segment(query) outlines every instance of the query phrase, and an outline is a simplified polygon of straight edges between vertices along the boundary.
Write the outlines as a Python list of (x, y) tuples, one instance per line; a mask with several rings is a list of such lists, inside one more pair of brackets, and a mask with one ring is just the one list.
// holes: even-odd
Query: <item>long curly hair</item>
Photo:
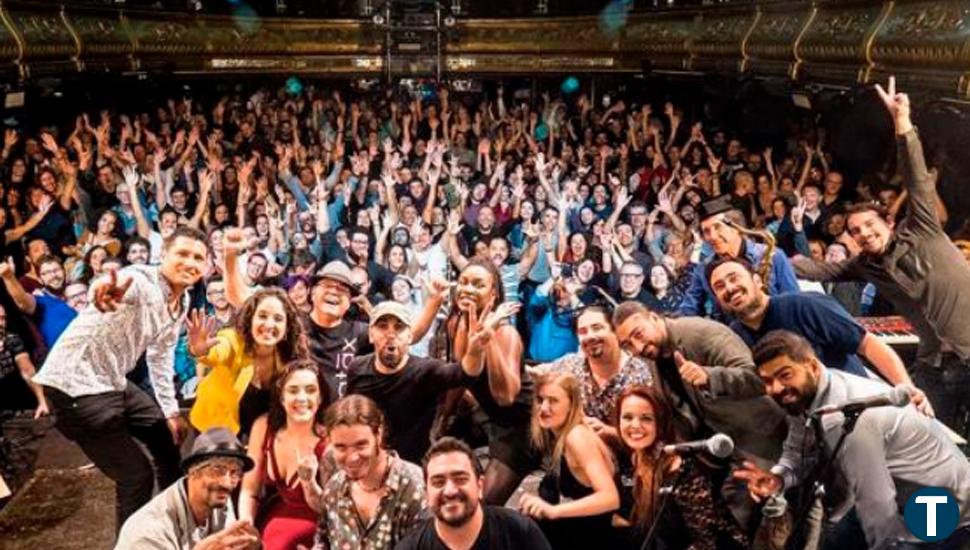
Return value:
[(318, 381), (319, 387), (319, 400), (318, 407), (314, 415), (314, 425), (322, 430), (325, 422), (325, 414), (328, 404), (328, 392), (326, 383), (315, 363), (308, 359), (297, 359), (286, 364), (280, 373), (275, 377), (272, 389), (272, 397), (268, 414), (268, 424), (271, 431), (276, 432), (286, 426), (287, 415), (282, 403), (283, 396), (286, 384), (292, 375), (299, 371), (310, 371)]
[(645, 525), (652, 520), (657, 511), (659, 499), (659, 491), (669, 476), (674, 456), (661, 453), (663, 446), (674, 441), (674, 434), (670, 410), (664, 398), (653, 388), (641, 385), (635, 385), (625, 388), (617, 398), (614, 415), (614, 426), (620, 431), (621, 408), (625, 400), (636, 396), (650, 403), (653, 410), (656, 427), (656, 436), (653, 444), (648, 448), (634, 452), (635, 479), (633, 516), (634, 524)]
[(258, 307), (266, 298), (275, 298), (281, 302), (286, 316), (286, 329), (283, 339), (275, 346), (280, 362), (284, 365), (294, 360), (305, 358), (308, 353), (306, 336), (303, 325), (300, 319), (301, 314), (283, 289), (275, 287), (269, 287), (258, 291), (248, 298), (236, 315), (234, 321), (234, 329), (244, 340), (244, 351), (251, 356), (254, 352), (256, 344), (252, 334), (253, 318)]

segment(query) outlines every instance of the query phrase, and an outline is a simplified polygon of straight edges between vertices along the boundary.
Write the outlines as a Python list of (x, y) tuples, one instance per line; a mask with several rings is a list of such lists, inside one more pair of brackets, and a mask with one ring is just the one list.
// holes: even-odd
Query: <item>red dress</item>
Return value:
[[(263, 448), (265, 467), (263, 478), (264, 487), (275, 489), (275, 495), (270, 502), (265, 503), (269, 508), (260, 514), (260, 524), (256, 526), (260, 531), (264, 550), (294, 550), (299, 543), (311, 548), (319, 515), (309, 507), (295, 472), (290, 480), (283, 480), (275, 455), (275, 433), (268, 433)], [(321, 462), (326, 446), (326, 441), (321, 439), (313, 451)]]

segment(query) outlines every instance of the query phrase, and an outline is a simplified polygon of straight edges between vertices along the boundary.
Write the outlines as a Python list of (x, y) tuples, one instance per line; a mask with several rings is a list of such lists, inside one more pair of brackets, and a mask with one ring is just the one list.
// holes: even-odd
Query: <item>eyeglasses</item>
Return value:
[(242, 478), (243, 474), (242, 470), (237, 467), (231, 467), (220, 464), (213, 464), (207, 468), (209, 473), (218, 478), (222, 478), (228, 475), (234, 482), (238, 482)]
[(636, 278), (643, 277), (644, 274), (642, 272), (640, 273), (621, 273), (621, 278)]

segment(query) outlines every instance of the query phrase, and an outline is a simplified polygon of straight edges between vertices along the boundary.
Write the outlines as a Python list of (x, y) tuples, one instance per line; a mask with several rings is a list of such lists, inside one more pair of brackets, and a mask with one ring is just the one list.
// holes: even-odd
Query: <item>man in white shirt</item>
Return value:
[[(129, 266), (94, 283), (89, 291), (93, 305), (83, 309), (55, 343), (34, 382), (43, 386), (48, 401), (56, 412), (58, 430), (78, 444), (96, 466), (116, 483), (118, 525), (151, 498), (153, 486), (152, 465), (154, 461), (159, 487), (165, 488), (178, 478), (179, 444), (187, 427), (180, 416), (174, 388), (174, 352), (178, 334), (189, 305), (187, 292), (204, 274), (207, 258), (207, 247), (204, 234), (195, 229), (180, 226), (166, 241), (161, 264), (157, 266)], [(126, 378), (142, 354), (146, 356), (155, 400)], [(134, 439), (143, 442), (152, 456), (151, 462)]]

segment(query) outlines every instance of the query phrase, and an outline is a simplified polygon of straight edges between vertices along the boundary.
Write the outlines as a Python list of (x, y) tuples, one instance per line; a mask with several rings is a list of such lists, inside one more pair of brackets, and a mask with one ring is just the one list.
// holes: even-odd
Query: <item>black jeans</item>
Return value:
[[(160, 409), (153, 399), (129, 381), (124, 391), (103, 393), (74, 398), (50, 387), (45, 387), (45, 394), (57, 417), (56, 426), (64, 435), (75, 442), (101, 471), (116, 483), (116, 496), (117, 530), (128, 517), (151, 499), (155, 480), (161, 491), (179, 478), (180, 455)], [(154, 476), (151, 462), (135, 440), (141, 441), (147, 449), (155, 466)]]

